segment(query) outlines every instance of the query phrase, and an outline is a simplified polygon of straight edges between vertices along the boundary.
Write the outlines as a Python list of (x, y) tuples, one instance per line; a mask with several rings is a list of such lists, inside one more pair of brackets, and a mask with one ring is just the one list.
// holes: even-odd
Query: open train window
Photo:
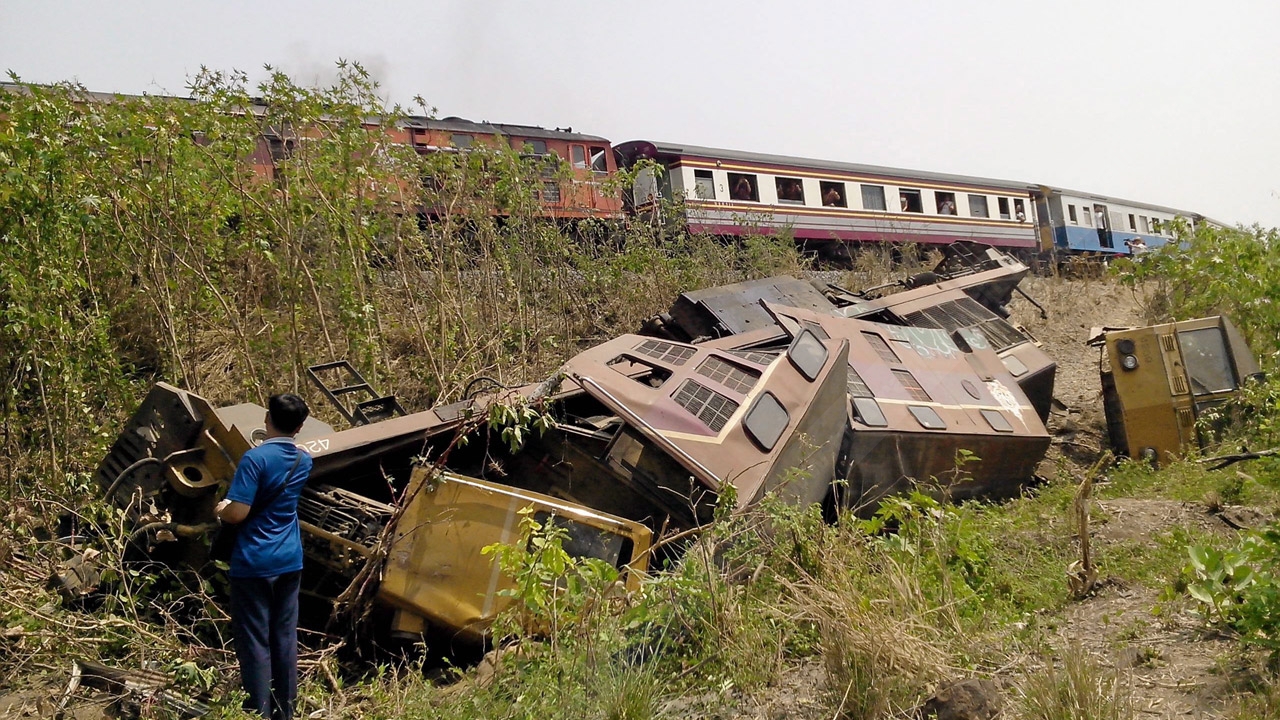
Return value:
[(998, 200), (998, 207), (1000, 218), (1005, 219), (1011, 219), (1009, 199), (1001, 196)]
[(1152, 216), (1151, 221), (1151, 231), (1158, 235), (1163, 235), (1164, 231), (1160, 219)]
[(1137, 231), (1137, 226), (1134, 214), (1128, 214), (1128, 226), (1131, 231)]
[(830, 207), (847, 207), (847, 203), (844, 188), (844, 183), (840, 182), (825, 182), (820, 182), (820, 191), (822, 199), (822, 205)]
[(450, 142), (453, 147), (459, 149), (469, 149), (472, 145), (473, 137), (469, 135), (460, 133), (455, 133), (450, 136)]
[(875, 185), (864, 185), (860, 185), (863, 205), (863, 208), (869, 210), (879, 210), (883, 211), (887, 209), (884, 187)]
[(935, 192), (936, 212), (940, 215), (957, 215), (957, 210), (955, 200), (955, 193), (949, 192), (940, 192)]
[(605, 147), (592, 146), (590, 150), (591, 168), (594, 173), (608, 173), (607, 156), (607, 151)]
[(695, 170), (695, 197), (699, 199), (710, 200), (715, 200), (715, 188), (712, 170)]
[(1072, 224), (1078, 224), (1078, 222), (1076, 206), (1072, 205), (1067, 205), (1068, 209), (1069, 221)]
[(988, 201), (986, 196), (970, 194), (968, 197), (969, 207), (971, 217), (978, 217), (985, 218), (989, 217)]
[(586, 150), (584, 146), (580, 145), (570, 145), (571, 164), (574, 169), (586, 169), (587, 165), (586, 156)]
[(900, 210), (904, 212), (919, 213), (923, 213), (923, 208), (920, 191), (912, 189), (899, 189), (900, 201)]
[(802, 181), (798, 178), (786, 177), (776, 177), (775, 184), (777, 193), (778, 201), (782, 203), (793, 204), (804, 204), (805, 201)]
[(1015, 217), (1018, 222), (1023, 222), (1026, 220), (1025, 205), (1023, 200), (1019, 199), (1014, 199), (1014, 205)]
[(753, 174), (728, 173), (728, 180), (732, 200), (759, 202), (757, 177)]

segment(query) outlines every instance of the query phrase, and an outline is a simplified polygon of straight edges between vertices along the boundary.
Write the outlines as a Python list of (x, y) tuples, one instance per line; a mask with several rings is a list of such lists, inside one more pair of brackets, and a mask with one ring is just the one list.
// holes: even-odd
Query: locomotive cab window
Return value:
[(820, 190), (822, 198), (822, 205), (829, 207), (847, 207), (847, 202), (845, 197), (844, 184), (840, 182), (825, 182), (820, 182)]
[(923, 213), (923, 206), (921, 198), (921, 191), (912, 189), (899, 189), (900, 201), (900, 209), (902, 212)]
[(971, 217), (978, 217), (985, 218), (989, 217), (988, 201), (986, 196), (970, 194), (968, 197), (970, 214)]
[(883, 211), (887, 209), (884, 187), (875, 185), (861, 185), (861, 192), (863, 208), (869, 210), (878, 210)]
[(591, 168), (594, 173), (604, 174), (608, 172), (607, 152), (605, 147), (591, 146), (590, 151)]
[(776, 177), (775, 184), (777, 193), (778, 201), (782, 203), (791, 204), (804, 204), (805, 201), (802, 181), (798, 178), (786, 177)]
[(523, 144), (523, 151), (526, 153), (530, 153), (536, 155), (543, 155), (547, 154), (547, 145), (545, 141), (541, 140), (526, 140)]
[(1000, 218), (1005, 219), (1011, 219), (1009, 199), (1001, 196), (998, 200), (998, 209)]
[(955, 192), (935, 192), (935, 198), (936, 210), (939, 215), (957, 215), (955, 199)]
[(695, 170), (695, 197), (699, 199), (710, 200), (715, 200), (715, 187), (712, 170)]
[(731, 196), (732, 200), (759, 202), (757, 178), (754, 174), (727, 173)]
[(587, 165), (586, 154), (586, 150), (584, 146), (580, 145), (570, 145), (571, 164), (574, 169), (586, 169)]

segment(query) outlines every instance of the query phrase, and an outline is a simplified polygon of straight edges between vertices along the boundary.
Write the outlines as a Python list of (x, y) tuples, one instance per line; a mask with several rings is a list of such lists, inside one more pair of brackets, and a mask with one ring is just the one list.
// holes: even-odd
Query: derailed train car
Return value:
[[(354, 423), (386, 418), (340, 431), (312, 418), (297, 436), (297, 444), (313, 456), (314, 468), (299, 505), (305, 557), (304, 588), (307, 597), (329, 607), (369, 561), (383, 562), (375, 600), (388, 609), (392, 630), (414, 634), (429, 626), (477, 639), (509, 601), (500, 591), (509, 584), (483, 546), (516, 540), (517, 513), (524, 508), (568, 530), (567, 551), (613, 564), (633, 588), (649, 567), (654, 534), (687, 530), (705, 524), (728, 495), (739, 510), (772, 493), (803, 505), (828, 501), (863, 510), (918, 480), (953, 498), (1009, 493), (1030, 479), (1049, 442), (1044, 425), (1007, 361), (979, 327), (923, 328), (841, 315), (841, 308), (816, 290), (808, 305), (749, 291), (737, 299), (757, 327), (695, 342), (649, 335), (624, 335), (587, 350), (566, 362), (553, 381), (407, 415), (385, 398), (372, 403), (384, 413), (343, 412)], [(98, 470), (98, 482), (135, 523), (134, 537), (157, 559), (208, 569), (204, 535), (214, 526), (212, 508), (241, 455), (261, 440), (264, 408), (251, 404), (216, 408), (196, 395), (161, 383), (145, 400)], [(555, 421), (513, 450), (484, 422), (494, 402), (536, 403)], [(978, 458), (956, 470), (961, 449)], [(967, 290), (989, 292), (1003, 276)]]

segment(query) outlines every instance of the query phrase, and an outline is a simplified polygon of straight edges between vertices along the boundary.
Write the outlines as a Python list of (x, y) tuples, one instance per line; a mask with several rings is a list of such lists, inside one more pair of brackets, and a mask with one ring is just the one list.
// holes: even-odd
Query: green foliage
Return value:
[(1092, 720), (1128, 720), (1134, 716), (1135, 709), (1128, 681), (1117, 672), (1104, 668), (1078, 645), (1072, 645), (1063, 652), (1060, 666), (1050, 661), (1044, 671), (1030, 673), (1021, 687), (1022, 716), (1031, 720), (1078, 720), (1084, 718)]
[(1280, 653), (1280, 583), (1274, 570), (1280, 560), (1280, 527), (1273, 526), (1265, 530), (1248, 534), (1234, 547), (1224, 550), (1202, 545), (1188, 547), (1190, 562), (1189, 569), (1194, 579), (1186, 586), (1190, 595), (1202, 604), (1209, 619), (1238, 633), (1244, 643), (1268, 649), (1274, 656)]

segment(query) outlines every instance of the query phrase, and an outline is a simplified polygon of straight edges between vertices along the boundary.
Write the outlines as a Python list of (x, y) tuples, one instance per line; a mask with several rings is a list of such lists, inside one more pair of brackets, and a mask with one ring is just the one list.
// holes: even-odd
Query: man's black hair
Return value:
[(294, 393), (284, 393), (271, 396), (268, 402), (268, 412), (273, 426), (279, 431), (290, 434), (296, 433), (302, 426), (309, 414), (309, 408), (304, 399)]

